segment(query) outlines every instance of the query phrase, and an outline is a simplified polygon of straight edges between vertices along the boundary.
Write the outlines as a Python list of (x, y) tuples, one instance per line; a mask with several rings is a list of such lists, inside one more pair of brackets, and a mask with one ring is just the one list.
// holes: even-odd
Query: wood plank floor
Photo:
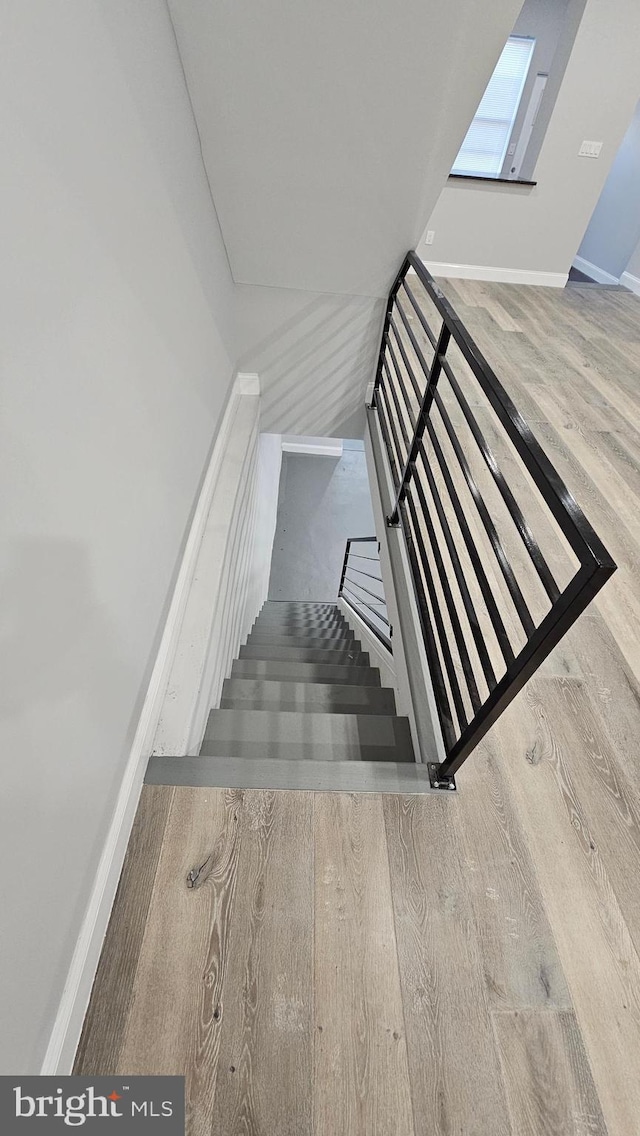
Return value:
[[(76, 1062), (77, 1073), (185, 1073), (190, 1135), (325, 1136), (633, 1136), (640, 1131), (640, 448), (640, 299), (624, 292), (576, 286), (565, 291), (450, 280), (445, 289), (620, 566), (599, 597), (459, 773), (458, 794), (414, 796), (145, 787)], [(195, 887), (187, 887), (187, 875), (200, 868)]]

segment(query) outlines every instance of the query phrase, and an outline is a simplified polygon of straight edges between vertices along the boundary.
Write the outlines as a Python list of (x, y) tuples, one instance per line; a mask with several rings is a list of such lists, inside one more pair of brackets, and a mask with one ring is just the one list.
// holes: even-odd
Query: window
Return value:
[(506, 154), (534, 49), (535, 38), (511, 36), (505, 46), (451, 171), (454, 174), (472, 176), (499, 177)]

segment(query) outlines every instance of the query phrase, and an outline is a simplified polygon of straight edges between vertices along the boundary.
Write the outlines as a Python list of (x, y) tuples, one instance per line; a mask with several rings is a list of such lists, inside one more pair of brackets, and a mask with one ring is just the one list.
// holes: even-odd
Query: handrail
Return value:
[[(430, 767), (433, 787), (455, 788), (454, 775), (480, 740), (612, 574), (615, 563), (445, 295), (414, 251), (407, 253), (388, 298), (371, 406), (376, 414), (387, 453), (395, 496), (387, 524), (401, 527), (405, 539), (446, 754), (444, 763)], [(556, 578), (559, 552), (547, 553), (529, 513), (546, 508), (545, 527), (568, 545), (579, 565), (564, 587)], [(505, 437), (534, 487), (524, 501), (495, 454), (481, 416), (489, 417), (489, 429)], [(544, 612), (535, 617), (530, 596)]]
[[(346, 545), (338, 593), (339, 598), (349, 605), (370, 630), (390, 652), (392, 651), (391, 632), (384, 593), (384, 585), (381, 571), (378, 576), (359, 568), (352, 563), (354, 558), (363, 559), (380, 563), (378, 537), (371, 536), (360, 538), (348, 538)], [(382, 597), (346, 573), (358, 573), (379, 582), (381, 586)], [(372, 558), (352, 551), (352, 545), (367, 544), (374, 543), (376, 547), (376, 555)], [(354, 590), (358, 590), (374, 600), (374, 605)]]

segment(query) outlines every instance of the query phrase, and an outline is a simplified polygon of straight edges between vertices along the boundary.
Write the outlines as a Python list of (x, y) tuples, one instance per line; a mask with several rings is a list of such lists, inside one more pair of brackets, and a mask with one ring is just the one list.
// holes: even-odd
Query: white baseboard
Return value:
[(563, 288), (566, 284), (568, 277), (567, 273), (546, 272), (537, 270), (519, 269), (428, 261), (422, 258), (427, 269), (434, 277), (439, 277), (477, 280), (491, 282), (541, 286), (557, 288)]
[(302, 436), (298, 437), (285, 435), (282, 439), (282, 452), (335, 457), (342, 458), (343, 448), (342, 439), (310, 437)]
[(624, 271), (621, 276), (619, 283), (633, 292), (637, 295), (640, 295), (640, 278), (626, 271)]
[(576, 255), (573, 262), (574, 267), (591, 278), (599, 284), (618, 285), (620, 282), (619, 278), (607, 272), (591, 262), (577, 255)]
[(211, 455), (191, 525), (162, 637), (107, 836), (41, 1069), (41, 1075), (67, 1075), (71, 1071), (120, 876), (147, 765), (153, 746), (175, 657), (198, 556), (222, 462), (238, 407), (244, 395), (259, 395), (259, 378), (254, 375), (237, 375)]

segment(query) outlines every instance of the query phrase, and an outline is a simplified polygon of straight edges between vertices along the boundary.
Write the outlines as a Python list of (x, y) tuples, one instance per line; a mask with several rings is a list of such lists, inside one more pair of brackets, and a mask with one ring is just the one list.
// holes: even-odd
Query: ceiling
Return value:
[(239, 283), (322, 292), (383, 297), (407, 249), (416, 246), (495, 63), (519, 11), (522, 0), (366, 0), (272, 0), (244, 5), (236, 0), (168, 0), (201, 139), (203, 155), (234, 278)]

